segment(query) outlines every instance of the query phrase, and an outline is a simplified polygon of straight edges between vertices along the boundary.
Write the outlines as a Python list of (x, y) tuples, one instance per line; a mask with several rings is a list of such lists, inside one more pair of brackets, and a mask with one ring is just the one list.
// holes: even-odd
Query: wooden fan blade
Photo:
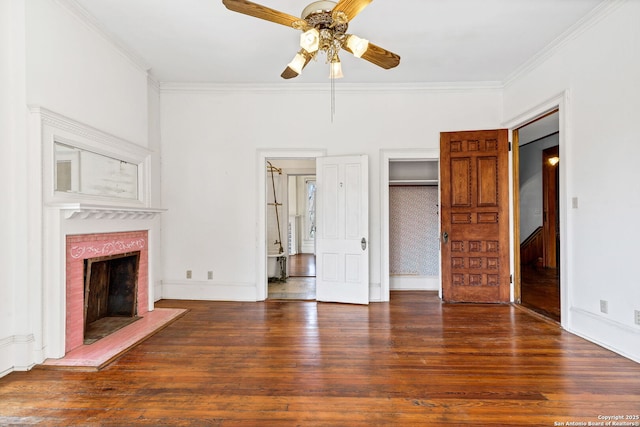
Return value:
[(295, 71), (289, 67), (287, 66), (286, 68), (281, 75), (282, 78), (285, 79), (289, 79), (297, 77), (299, 74)]
[[(299, 74), (294, 70), (288, 66), (287, 66), (281, 75), (281, 77), (285, 79), (289, 79), (297, 77)], [(302, 69), (303, 70), (310, 61), (312, 59), (312, 55), (307, 54), (304, 52), (302, 52), (306, 59)]]
[(373, 1), (371, 0), (339, 0), (335, 7), (334, 6), (333, 12), (344, 12), (347, 16), (349, 22), (356, 16), (367, 6)]
[(288, 14), (245, 0), (222, 0), (222, 2), (229, 10), (251, 16), (290, 27), (292, 27), (294, 22), (300, 21), (300, 18)]
[[(368, 48), (364, 53), (361, 58), (366, 60), (374, 64), (386, 69), (390, 69), (396, 67), (400, 62), (400, 56), (396, 54), (371, 43), (370, 42)], [(351, 53), (354, 53), (346, 45), (343, 45), (343, 49)]]

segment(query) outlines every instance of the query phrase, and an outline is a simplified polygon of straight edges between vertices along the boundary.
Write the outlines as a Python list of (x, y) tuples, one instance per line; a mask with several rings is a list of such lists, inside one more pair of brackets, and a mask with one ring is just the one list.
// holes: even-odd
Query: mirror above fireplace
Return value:
[(107, 156), (94, 152), (58, 142), (55, 142), (55, 192), (61, 192), (98, 196), (102, 196), (138, 200), (138, 165), (133, 163)]

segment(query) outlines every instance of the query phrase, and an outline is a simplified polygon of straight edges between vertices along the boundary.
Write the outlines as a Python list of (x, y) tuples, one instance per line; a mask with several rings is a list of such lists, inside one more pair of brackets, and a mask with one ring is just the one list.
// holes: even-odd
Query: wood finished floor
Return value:
[(316, 277), (316, 263), (314, 254), (297, 254), (289, 256), (288, 260), (289, 264), (289, 277)]
[(28, 372), (14, 372), (0, 379), (0, 425), (93, 426), (435, 426), (512, 426), (523, 425), (550, 426), (568, 422), (597, 422), (599, 415), (640, 415), (640, 365), (561, 330), (554, 322), (545, 321), (523, 309), (508, 305), (442, 304), (434, 292), (391, 292), (391, 302), (364, 306), (308, 302), (215, 302), (166, 300), (158, 303), (160, 307), (189, 308), (189, 312), (99, 372), (55, 371), (36, 368)]
[(521, 275), (521, 295), (522, 305), (543, 315), (559, 323), (561, 319), (560, 300), (559, 274), (557, 269), (543, 268), (536, 268), (532, 266), (522, 266)]

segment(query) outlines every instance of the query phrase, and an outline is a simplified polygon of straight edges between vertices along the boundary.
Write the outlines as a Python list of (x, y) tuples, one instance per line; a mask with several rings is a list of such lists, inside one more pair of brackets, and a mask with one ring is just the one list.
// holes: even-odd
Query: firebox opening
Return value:
[(84, 281), (85, 285), (84, 308), (84, 344), (90, 344), (139, 319), (137, 315), (137, 287), (140, 251), (109, 256), (86, 259), (84, 263)]

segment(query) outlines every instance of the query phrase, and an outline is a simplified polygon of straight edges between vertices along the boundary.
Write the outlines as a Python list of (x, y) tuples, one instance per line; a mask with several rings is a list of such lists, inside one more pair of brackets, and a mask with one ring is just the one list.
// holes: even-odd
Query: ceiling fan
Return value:
[(223, 4), (230, 10), (297, 29), (302, 31), (300, 42), (301, 49), (287, 66), (281, 75), (285, 80), (297, 77), (311, 60), (317, 57), (318, 52), (324, 52), (330, 65), (330, 78), (342, 78), (341, 64), (338, 53), (341, 49), (383, 68), (388, 69), (396, 67), (400, 61), (400, 56), (354, 35), (346, 33), (349, 22), (363, 10), (373, 0), (349, 0), (327, 1), (315, 1), (304, 8), (300, 18), (245, 0), (222, 0)]

